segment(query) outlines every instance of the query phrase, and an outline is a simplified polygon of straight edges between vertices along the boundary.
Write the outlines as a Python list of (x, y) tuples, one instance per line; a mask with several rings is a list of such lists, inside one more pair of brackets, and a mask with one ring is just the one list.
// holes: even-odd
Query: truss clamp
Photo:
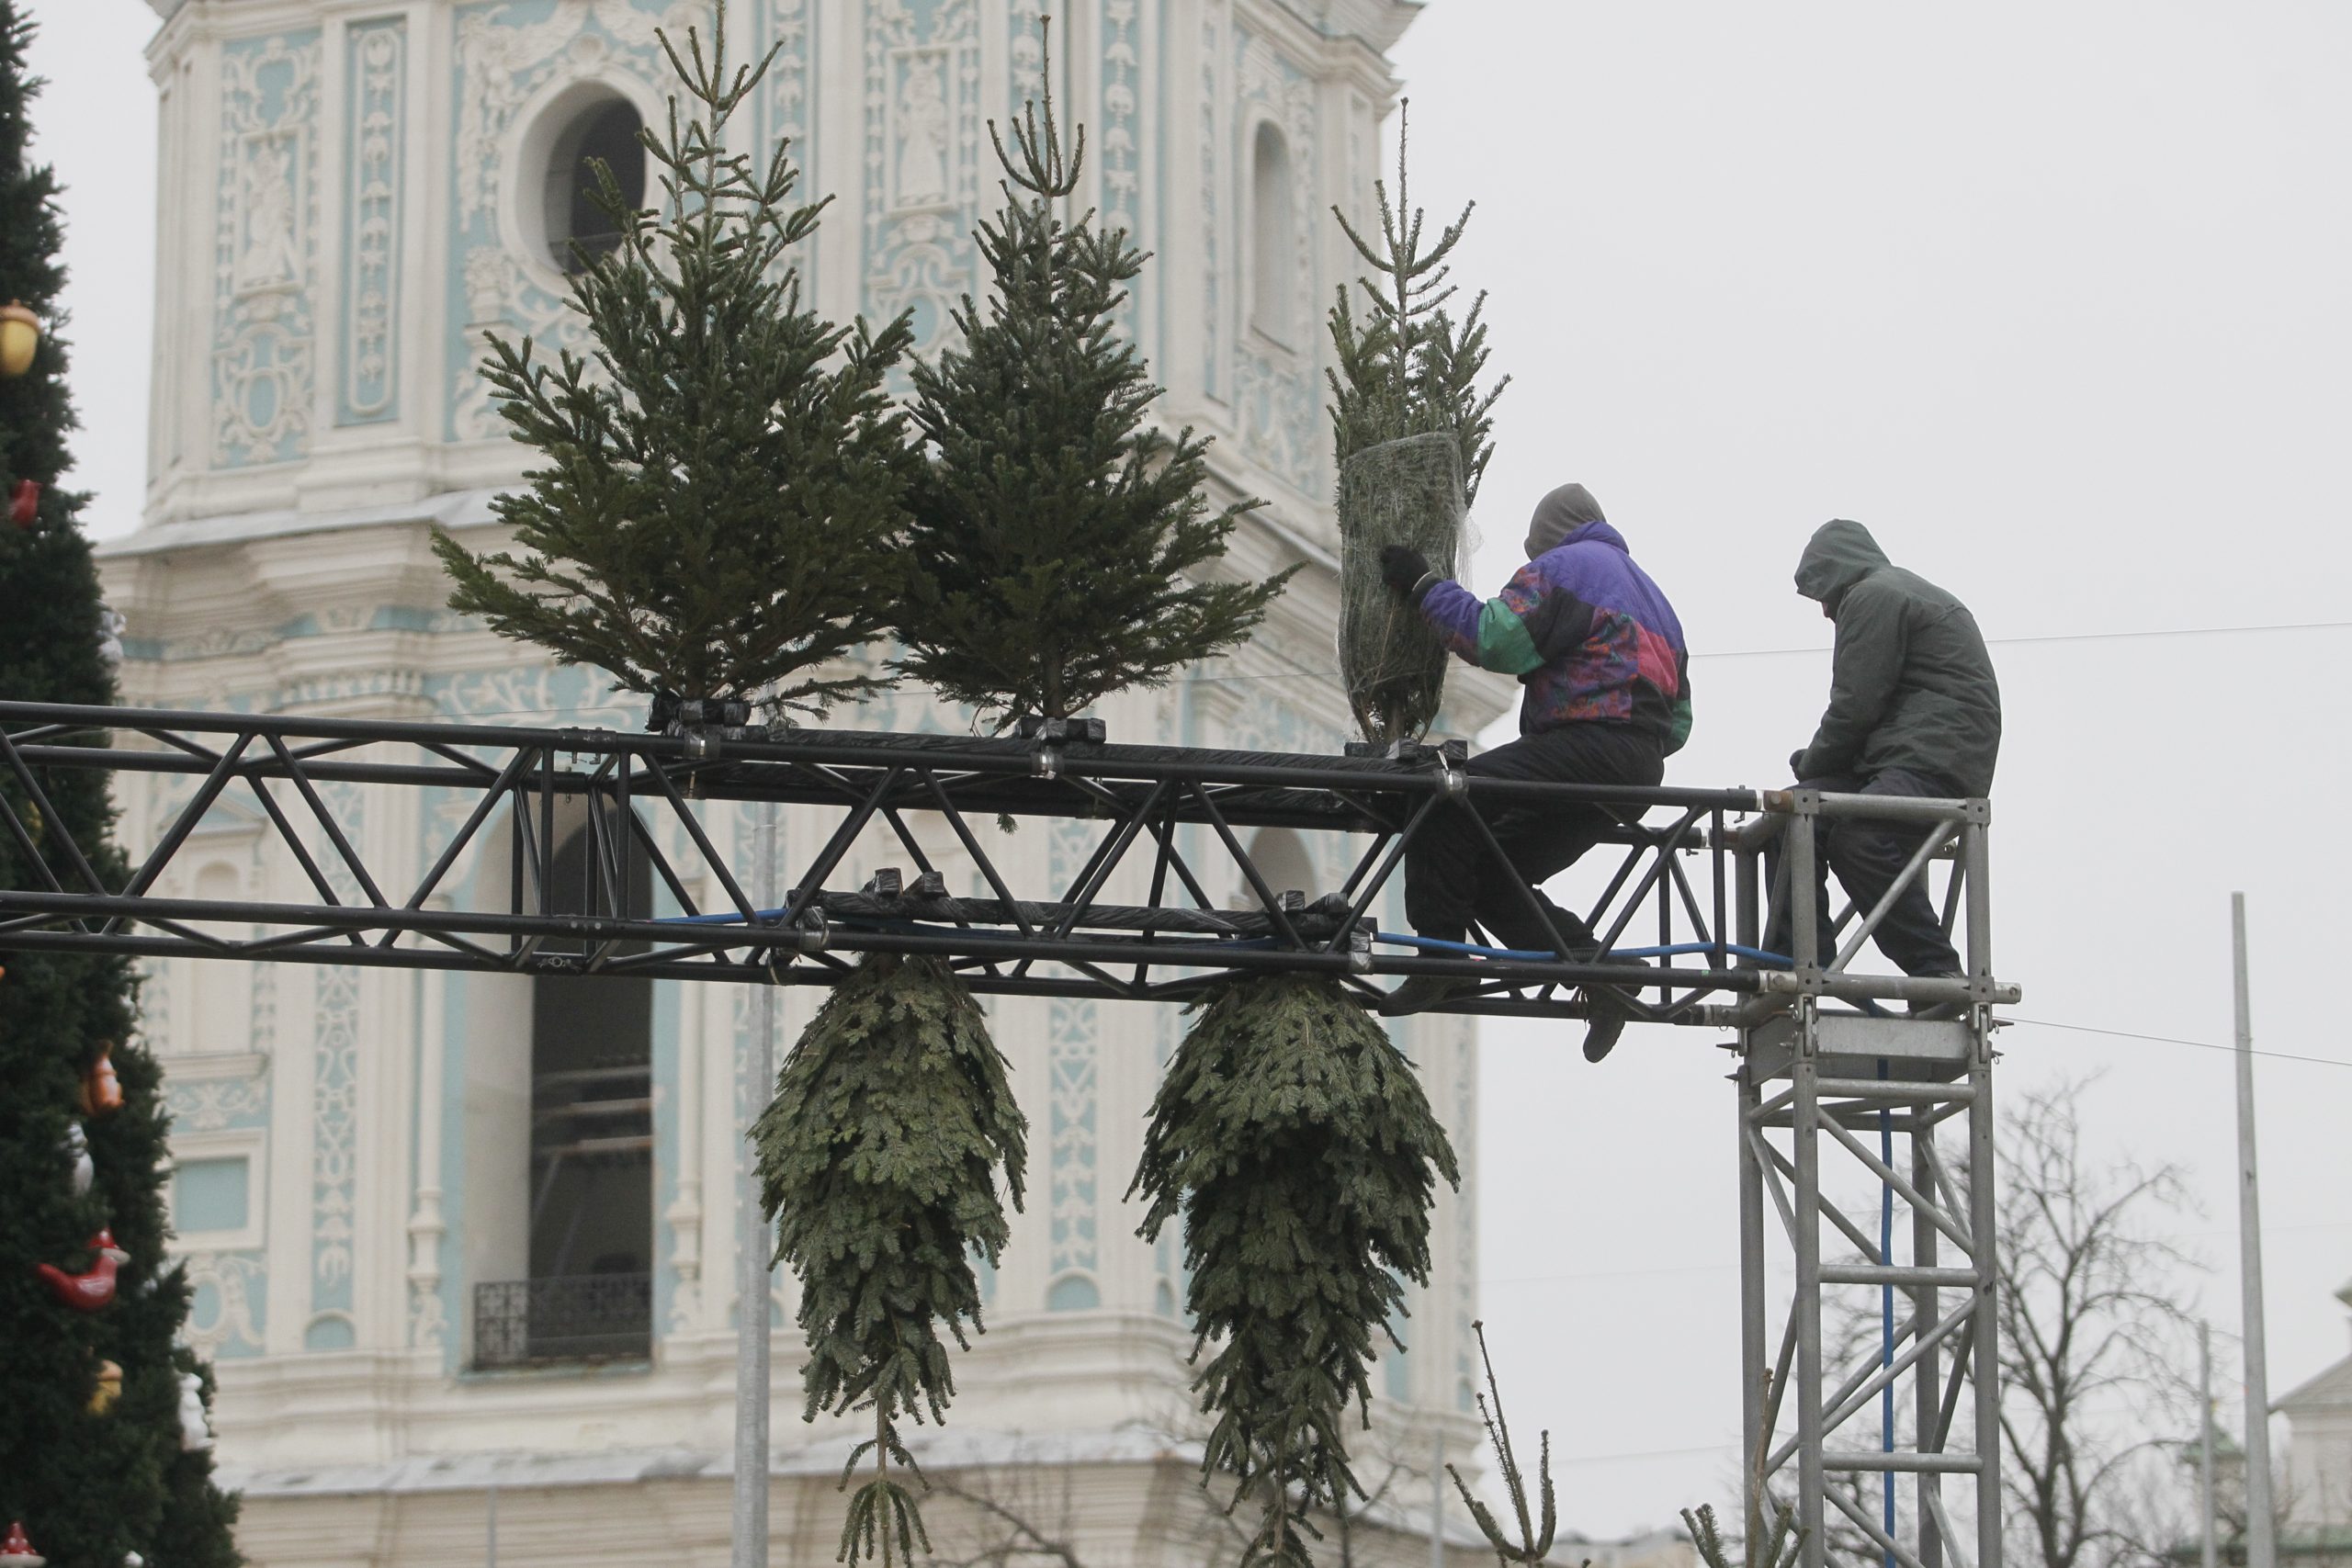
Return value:
[(1457, 767), (1466, 761), (1468, 754), (1466, 739), (1451, 739), (1433, 744), (1424, 741), (1401, 739), (1386, 742), (1353, 741), (1345, 743), (1344, 753), (1349, 758), (1383, 760), (1410, 764), (1437, 761), (1444, 764)]
[(917, 876), (910, 886), (905, 883), (903, 873), (896, 866), (878, 869), (862, 889), (865, 894), (887, 900), (896, 900), (903, 897), (936, 898), (947, 896), (944, 875), (936, 870), (924, 871)]
[(1101, 717), (1082, 716), (1048, 718), (1036, 716), (1023, 716), (1016, 722), (1019, 738), (1036, 743), (1035, 771), (1038, 776), (1051, 780), (1058, 775), (1065, 750), (1073, 746), (1101, 747), (1107, 742), (1107, 727)]

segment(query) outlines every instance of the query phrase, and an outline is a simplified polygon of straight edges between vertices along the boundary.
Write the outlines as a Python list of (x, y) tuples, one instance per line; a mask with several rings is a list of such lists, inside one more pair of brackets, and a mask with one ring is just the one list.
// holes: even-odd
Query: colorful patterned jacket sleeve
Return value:
[(1532, 561), (1520, 568), (1498, 597), (1482, 602), (1457, 582), (1442, 580), (1430, 586), (1419, 603), (1422, 613), (1450, 650), (1468, 662), (1514, 677), (1535, 671), (1544, 661), (1526, 620), (1526, 612), (1558, 590), (1548, 591)]
[(1432, 581), (1419, 598), (1419, 609), (1448, 649), (1468, 662), (1519, 678), (1524, 688), (1521, 732), (1532, 733), (1573, 722), (1626, 723), (1652, 729), (1668, 752), (1679, 748), (1689, 736), (1691, 716), (1687, 656), (1678, 619), (1661, 592), (1631, 560), (1621, 538), (1604, 525), (1590, 525), (1556, 548), (1518, 569), (1498, 595), (1484, 601), (1451, 580)]

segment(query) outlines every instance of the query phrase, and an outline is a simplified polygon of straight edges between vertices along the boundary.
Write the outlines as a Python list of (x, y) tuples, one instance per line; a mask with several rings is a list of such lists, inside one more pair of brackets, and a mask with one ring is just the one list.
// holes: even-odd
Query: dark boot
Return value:
[(1409, 977), (1389, 995), (1379, 1010), (1382, 1016), (1390, 1017), (1409, 1015), (1431, 1010), (1474, 990), (1477, 982), (1469, 978), (1448, 976), (1416, 976)]
[(1583, 1043), (1583, 1055), (1589, 1062), (1599, 1063), (1611, 1053), (1633, 1015), (1626, 1005), (1623, 993), (1611, 987), (1590, 986), (1583, 988), (1589, 1013), (1588, 1030)]

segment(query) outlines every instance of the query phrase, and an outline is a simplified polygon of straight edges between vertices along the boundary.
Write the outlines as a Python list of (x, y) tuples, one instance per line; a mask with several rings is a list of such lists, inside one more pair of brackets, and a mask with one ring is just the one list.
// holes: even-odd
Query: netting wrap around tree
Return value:
[(1442, 700), (1448, 651), (1414, 605), (1388, 588), (1382, 576), (1381, 551), (1395, 544), (1418, 551), (1439, 573), (1450, 577), (1470, 551), (1464, 539), (1466, 511), (1458, 440), (1449, 433), (1432, 433), (1383, 442), (1347, 457), (1340, 468), (1338, 504), (1341, 548), (1341, 602), (1338, 635), (1340, 670), (1351, 711), (1364, 739), (1378, 744), (1419, 738), (1433, 723)]
[(1370, 239), (1336, 207), (1333, 214), (1368, 271), (1351, 292), (1342, 286), (1327, 318), (1335, 360), (1327, 374), (1339, 484), (1342, 602), (1339, 642), (1341, 674), (1352, 712), (1366, 740), (1378, 744), (1418, 739), (1431, 728), (1442, 704), (1446, 656), (1433, 631), (1382, 579), (1380, 552), (1390, 544), (1415, 548), (1440, 574), (1451, 577), (1472, 552), (1464, 526), (1492, 452), (1492, 409), (1509, 378), (1481, 389), (1487, 353), (1480, 295), (1456, 321), (1447, 260), (1462, 238), (1471, 209), (1425, 243), (1426, 215), (1409, 204), (1401, 130), (1395, 198), (1382, 181), (1374, 183), (1381, 229)]

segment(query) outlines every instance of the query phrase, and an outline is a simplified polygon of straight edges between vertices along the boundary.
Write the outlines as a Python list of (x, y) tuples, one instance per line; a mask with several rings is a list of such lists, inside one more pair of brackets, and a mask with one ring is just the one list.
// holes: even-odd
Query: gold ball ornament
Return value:
[(88, 1410), (93, 1414), (104, 1414), (115, 1404), (122, 1393), (123, 1372), (119, 1365), (112, 1360), (102, 1360), (99, 1365), (95, 1389), (88, 1404)]
[(40, 324), (37, 314), (17, 301), (12, 301), (0, 309), (0, 378), (13, 378), (23, 375), (31, 367), (40, 337)]

